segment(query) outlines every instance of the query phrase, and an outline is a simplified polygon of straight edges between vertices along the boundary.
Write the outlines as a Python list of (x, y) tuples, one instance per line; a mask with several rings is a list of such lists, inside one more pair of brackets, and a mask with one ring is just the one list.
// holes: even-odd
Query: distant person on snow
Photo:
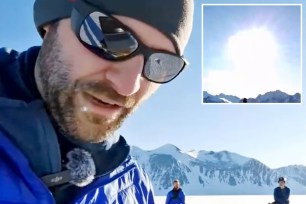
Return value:
[(248, 103), (247, 98), (243, 98), (243, 103), (247, 103), (247, 101)]
[(166, 200), (166, 204), (185, 204), (185, 195), (180, 187), (180, 183), (178, 179), (175, 179), (173, 182), (173, 189), (169, 192), (168, 192)]
[(274, 204), (289, 204), (290, 188), (289, 188), (285, 185), (286, 181), (284, 177), (281, 177), (278, 179), (279, 187), (275, 188), (274, 191), (274, 200), (275, 200)]

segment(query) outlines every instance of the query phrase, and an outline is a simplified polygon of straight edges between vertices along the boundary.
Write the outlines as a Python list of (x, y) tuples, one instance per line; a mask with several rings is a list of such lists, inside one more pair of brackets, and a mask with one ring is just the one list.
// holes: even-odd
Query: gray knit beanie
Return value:
[[(114, 15), (120, 15), (130, 17), (146, 23), (151, 26), (154, 27), (169, 37), (176, 47), (178, 54), (182, 55), (182, 49), (185, 48), (190, 36), (192, 28), (194, 4), (192, 0), (82, 0), (96, 7), (98, 11), (105, 12)], [(44, 33), (42, 27), (47, 24), (64, 18), (69, 18), (75, 1), (81, 1), (79, 0), (36, 0), (34, 4), (34, 18), (35, 24), (42, 37)]]

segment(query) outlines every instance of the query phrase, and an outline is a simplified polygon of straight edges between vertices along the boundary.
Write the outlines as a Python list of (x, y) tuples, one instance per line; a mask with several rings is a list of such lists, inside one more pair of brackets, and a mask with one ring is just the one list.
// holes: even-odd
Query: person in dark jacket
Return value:
[(167, 195), (165, 204), (185, 204), (185, 195), (182, 189), (181, 187), (180, 189), (180, 183), (178, 179), (175, 179), (173, 182), (173, 189), (170, 191), (169, 191)]
[(274, 191), (274, 196), (275, 204), (289, 204), (290, 188), (289, 189), (286, 185), (286, 181), (284, 177), (279, 177), (278, 182), (279, 183), (279, 187), (275, 188)]
[(34, 19), (37, 29), (43, 40), (42, 47), (33, 47), (22, 53), (4, 48), (0, 50), (0, 199), (0, 203), (27, 203), (36, 204), (107, 203), (150, 204), (154, 202), (152, 185), (148, 176), (130, 155), (130, 148), (123, 136), (119, 135), (116, 131), (131, 113), (157, 90), (161, 84), (169, 82), (178, 76), (187, 64), (183, 54), (191, 32), (193, 17), (193, 0), (133, 0), (129, 1), (109, 0), (36, 0), (34, 4)]

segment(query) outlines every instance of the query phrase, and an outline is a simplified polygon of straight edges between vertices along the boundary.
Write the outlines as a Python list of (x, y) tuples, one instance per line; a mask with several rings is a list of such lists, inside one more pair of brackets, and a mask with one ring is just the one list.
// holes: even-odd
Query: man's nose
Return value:
[(111, 83), (113, 88), (115, 89), (118, 94), (125, 96), (129, 96), (137, 92), (140, 88), (142, 70), (144, 65), (144, 61), (143, 56), (139, 55), (127, 60), (120, 62), (114, 62), (112, 67), (106, 72), (106, 79)]

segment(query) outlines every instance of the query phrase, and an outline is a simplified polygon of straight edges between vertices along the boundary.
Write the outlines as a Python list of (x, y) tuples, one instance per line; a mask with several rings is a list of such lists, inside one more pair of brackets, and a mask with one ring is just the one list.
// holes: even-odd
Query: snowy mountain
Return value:
[(227, 103), (227, 102), (231, 103), (232, 102), (228, 101), (222, 99), (217, 96), (214, 96), (208, 93), (209, 92), (204, 92), (203, 98), (203, 102), (206, 103)]
[(240, 100), (240, 98), (236, 96), (228, 95), (226, 95), (222, 93), (218, 95), (215, 96), (219, 98), (224, 99), (231, 102), (232, 103), (238, 103)]
[[(247, 98), (248, 103), (300, 103), (301, 101), (301, 94), (299, 93), (293, 94), (295, 95), (290, 95), (286, 93), (279, 90), (274, 91), (268, 92), (262, 95), (260, 94), (255, 98)], [(242, 103), (242, 99), (239, 98), (235, 96), (230, 95), (226, 95), (222, 93), (218, 95), (212, 95), (205, 91), (204, 90), (203, 101), (205, 103)]]
[(289, 95), (281, 91), (277, 90), (276, 91), (270, 92), (268, 92), (263, 95), (259, 95), (256, 99), (257, 102), (262, 103), (300, 103), (301, 101), (301, 95), (298, 93), (297, 93), (293, 95)]
[(271, 194), (277, 185), (277, 180), (279, 176), (284, 176), (288, 179), (287, 183), (291, 190), (292, 194), (306, 194), (306, 167), (299, 165), (284, 167), (276, 169), (272, 169), (255, 159), (250, 158), (234, 153), (226, 151), (217, 152), (211, 151), (197, 151), (183, 152), (174, 145), (168, 144), (151, 151), (146, 151), (136, 147), (132, 147), (132, 155), (145, 170), (149, 175), (152, 181), (156, 195), (165, 195), (172, 187), (172, 182), (175, 178), (179, 179), (184, 190), (189, 195), (226, 195), (233, 194), (240, 195)]

